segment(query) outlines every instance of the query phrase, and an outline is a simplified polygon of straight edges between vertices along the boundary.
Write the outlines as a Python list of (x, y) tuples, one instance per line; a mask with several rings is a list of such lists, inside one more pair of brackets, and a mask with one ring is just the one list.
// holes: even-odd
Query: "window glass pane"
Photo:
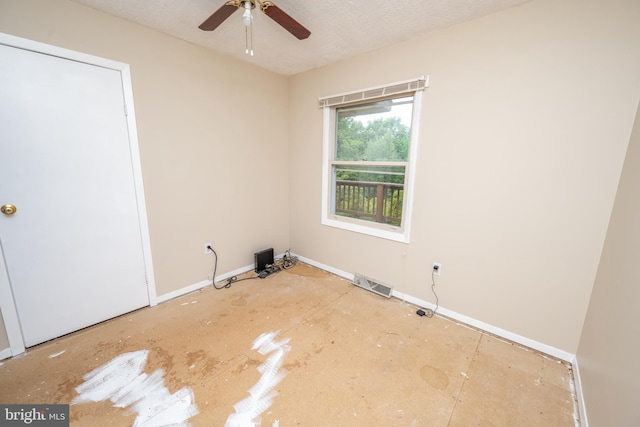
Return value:
[(404, 183), (405, 171), (405, 165), (393, 166), (370, 166), (365, 164), (363, 165), (335, 165), (335, 175), (337, 180), (365, 182), (372, 182), (391, 183), (403, 185)]
[(406, 97), (337, 109), (336, 131), (335, 160), (342, 161), (392, 161), (405, 162), (408, 158), (408, 150), (410, 138), (413, 97)]
[(354, 166), (334, 165), (333, 169), (334, 185), (334, 215), (337, 215), (399, 226), (401, 225), (404, 194), (405, 166)]

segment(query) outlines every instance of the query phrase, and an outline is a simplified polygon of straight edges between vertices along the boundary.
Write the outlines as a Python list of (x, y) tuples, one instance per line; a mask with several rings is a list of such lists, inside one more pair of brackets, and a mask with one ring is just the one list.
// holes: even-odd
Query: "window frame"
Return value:
[[(418, 151), (419, 129), (423, 89), (428, 87), (428, 77), (421, 77), (416, 79), (368, 89), (320, 98), (320, 105), (323, 110), (323, 134), (321, 223), (327, 226), (404, 243), (409, 243), (412, 220), (414, 197), (416, 166)], [(403, 198), (403, 209), (401, 225), (397, 226), (332, 214), (335, 201), (335, 191), (333, 173), (333, 165), (343, 163), (335, 159), (337, 138), (336, 133), (337, 109), (345, 106), (366, 104), (380, 100), (401, 98), (413, 95), (413, 106), (408, 155), (405, 170), (405, 180)], [(385, 93), (386, 88), (395, 88), (394, 94)], [(380, 162), (369, 162), (373, 166)], [(366, 97), (372, 93), (378, 94)]]

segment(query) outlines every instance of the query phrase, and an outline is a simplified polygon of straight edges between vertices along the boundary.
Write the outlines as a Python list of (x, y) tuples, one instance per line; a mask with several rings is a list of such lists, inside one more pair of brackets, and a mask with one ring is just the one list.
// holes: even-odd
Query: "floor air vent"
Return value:
[(362, 288), (383, 296), (389, 298), (390, 298), (393, 290), (390, 286), (356, 273), (353, 279), (353, 284)]

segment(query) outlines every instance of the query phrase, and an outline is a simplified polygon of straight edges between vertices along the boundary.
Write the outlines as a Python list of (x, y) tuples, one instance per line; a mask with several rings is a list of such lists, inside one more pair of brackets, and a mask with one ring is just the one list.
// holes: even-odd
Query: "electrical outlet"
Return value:
[(434, 262), (433, 265), (433, 274), (439, 276), (441, 273), (442, 267), (440, 263), (436, 262)]
[(204, 252), (205, 254), (209, 254), (213, 252), (212, 251), (210, 248), (212, 248), (212, 244), (210, 243), (205, 243), (204, 248)]

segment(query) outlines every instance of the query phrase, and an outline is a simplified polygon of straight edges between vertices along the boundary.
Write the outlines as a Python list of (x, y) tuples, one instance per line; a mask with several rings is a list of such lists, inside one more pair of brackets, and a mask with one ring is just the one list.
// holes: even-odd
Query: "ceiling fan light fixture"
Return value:
[(242, 16), (242, 18), (243, 22), (246, 27), (250, 27), (252, 25), (253, 17), (251, 13), (251, 3), (247, 1), (247, 2), (244, 3), (245, 10)]
[(242, 17), (243, 22), (245, 26), (245, 42), (246, 46), (245, 53), (253, 56), (252, 29), (252, 25), (253, 17), (251, 13), (251, 8), (255, 7), (253, 3), (249, 1), (245, 1), (244, 6), (245, 10)]

